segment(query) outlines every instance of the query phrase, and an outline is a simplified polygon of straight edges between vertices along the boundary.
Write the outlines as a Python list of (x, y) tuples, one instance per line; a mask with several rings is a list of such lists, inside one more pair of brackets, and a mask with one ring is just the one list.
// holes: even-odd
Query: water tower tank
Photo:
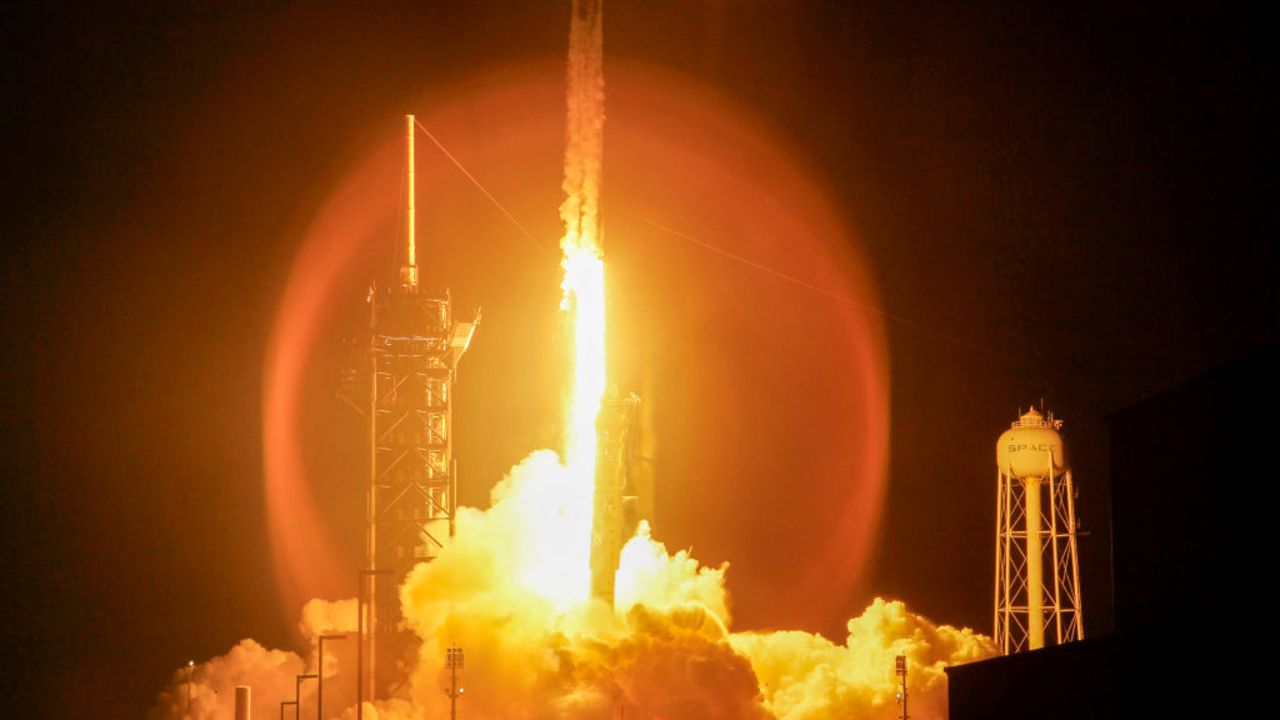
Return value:
[(1052, 415), (1047, 419), (1033, 408), (1027, 411), (1000, 436), (997, 443), (998, 464), (1001, 471), (1015, 478), (1046, 478), (1060, 475), (1066, 467), (1064, 448), (1061, 436), (1057, 430), (1062, 421), (1053, 420)]

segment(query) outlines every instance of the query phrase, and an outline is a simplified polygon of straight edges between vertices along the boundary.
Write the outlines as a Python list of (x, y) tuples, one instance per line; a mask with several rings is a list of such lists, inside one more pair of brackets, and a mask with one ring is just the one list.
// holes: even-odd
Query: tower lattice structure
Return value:
[(434, 559), (454, 533), (457, 496), (457, 477), (452, 445), (452, 391), (457, 362), (470, 339), (473, 323), (454, 323), (450, 292), (430, 293), (404, 285), (387, 292), (375, 293), (369, 354), (371, 383), (370, 432), (371, 458), (366, 549), (370, 569), (377, 569), (370, 594), (374, 643), (380, 649), (371, 655), (380, 663), (397, 660), (401, 629), (398, 588), (416, 564)]
[(431, 290), (419, 285), (414, 228), (414, 116), (406, 115), (405, 124), (407, 201), (399, 280), (394, 286), (370, 291), (370, 331), (366, 357), (368, 377), (367, 417), (369, 462), (366, 491), (365, 524), (365, 568), (360, 572), (361, 696), (386, 697), (401, 674), (398, 667), (414, 652), (415, 642), (402, 623), (398, 589), (416, 565), (436, 558), (456, 529), (457, 473), (453, 450), (453, 387), (459, 360), (468, 347), (478, 321), (456, 322), (449, 289)]

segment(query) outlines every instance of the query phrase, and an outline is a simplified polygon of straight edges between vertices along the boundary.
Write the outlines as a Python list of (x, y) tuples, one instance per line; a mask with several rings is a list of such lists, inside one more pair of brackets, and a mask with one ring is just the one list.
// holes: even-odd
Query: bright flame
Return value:
[(606, 384), (604, 263), (599, 228), (599, 199), (604, 115), (603, 104), (602, 36), (598, 0), (575, 1), (570, 33), (569, 80), (567, 95), (567, 134), (563, 187), (567, 196), (559, 210), (566, 231), (561, 241), (563, 275), (561, 310), (567, 313), (573, 342), (571, 387), (568, 403), (562, 460), (565, 471), (563, 491), (557, 510), (561, 521), (553, 526), (552, 557), (544, 557), (522, 571), (522, 581), (562, 610), (588, 598), (591, 584), (590, 557), (597, 450), (597, 419)]
[(568, 403), (562, 463), (564, 472), (559, 488), (559, 523), (551, 524), (552, 541), (544, 544), (551, 556), (524, 569), (523, 576), (528, 586), (550, 600), (561, 610), (588, 597), (590, 588), (590, 554), (597, 445), (596, 422), (605, 386), (605, 361), (604, 338), (605, 327), (603, 259), (596, 248), (571, 246), (566, 235), (562, 308), (569, 318), (573, 343), (571, 388)]

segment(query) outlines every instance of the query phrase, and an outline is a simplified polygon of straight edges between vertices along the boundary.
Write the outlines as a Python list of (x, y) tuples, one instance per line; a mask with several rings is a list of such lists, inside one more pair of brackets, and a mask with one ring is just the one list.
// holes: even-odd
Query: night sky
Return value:
[[(807, 628), (842, 640), (843, 619), (877, 595), (901, 599), (933, 620), (991, 631), (994, 440), (1020, 409), (1043, 398), (1061, 419), (1080, 493), (1082, 585), (1088, 634), (1111, 629), (1108, 484), (1106, 414), (1280, 339), (1273, 179), (1264, 147), (1275, 66), (1263, 53), (1263, 24), (1250, 8), (1171, 3), (1129, 9), (1061, 2), (1042, 9), (918, 4), (613, 2), (605, 7), (606, 66), (653, 67), (712, 89), (761, 123), (815, 175), (858, 238), (879, 298), (890, 378), (888, 489), (871, 566), (833, 613), (794, 612), (784, 567), (806, 565), (790, 539), (802, 528), (733, 512), (733, 497), (658, 485), (659, 537), (714, 564), (728, 559), (739, 627)], [(0, 10), (8, 75), (8, 248), (4, 255), (0, 537), (4, 548), (3, 626), (6, 696), (47, 717), (140, 717), (177, 667), (222, 653), (243, 636), (290, 647), (293, 629), (277, 598), (262, 490), (262, 367), (276, 307), (300, 242), (323, 199), (408, 111), (427, 113), (431, 90), (505, 66), (562, 67), (568, 21), (565, 3), (396, 3), (328, 9), (271, 3), (222, 3), (185, 11), (145, 3), (107, 10), (46, 3)], [(501, 341), (482, 338), (502, 326), (503, 299), (459, 298), (489, 316), (457, 392), (464, 503), (481, 504), (504, 469), (533, 447), (553, 405), (535, 393), (499, 405), (482, 388), (507, 387), (485, 373), (510, 373)], [(486, 218), (486, 262), (554, 283), (555, 267), (500, 219)], [(308, 407), (330, 404), (323, 373), (341, 368), (341, 337), (361, 311), (357, 276), (349, 288), (354, 316), (335, 316)], [(555, 239), (555, 208), (516, 203), (537, 236)], [(320, 438), (356, 427), (332, 405), (307, 425)], [(735, 475), (736, 492), (764, 498), (781, 477)], [(558, 176), (530, 171), (553, 203)], [(322, 508), (341, 507), (346, 489), (322, 491)], [(722, 263), (724, 288), (750, 268)], [(335, 538), (350, 539), (354, 525), (331, 518)], [(831, 302), (798, 286), (779, 286), (813, 303)], [(361, 467), (349, 453), (331, 471)], [(360, 446), (334, 440), (336, 456)], [(507, 434), (491, 451), (485, 433)]]

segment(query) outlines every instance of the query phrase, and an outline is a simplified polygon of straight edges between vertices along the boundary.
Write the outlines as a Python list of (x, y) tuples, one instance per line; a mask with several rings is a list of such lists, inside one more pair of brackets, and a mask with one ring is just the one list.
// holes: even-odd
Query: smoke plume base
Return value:
[[(555, 452), (538, 450), (521, 463), (494, 490), (490, 510), (462, 509), (456, 540), (432, 563), (419, 565), (400, 589), (405, 618), (422, 642), (414, 667), (403, 669), (406, 681), (396, 696), (366, 704), (366, 719), (413, 720), (446, 714), (444, 649), (456, 645), (467, 652), (460, 711), (468, 718), (557, 718), (603, 720), (617, 717), (677, 720), (715, 718), (777, 718), (781, 720), (881, 717), (895, 700), (894, 656), (908, 656), (913, 718), (945, 718), (945, 666), (994, 655), (991, 640), (970, 630), (934, 624), (896, 601), (876, 600), (848, 625), (848, 636), (842, 645), (803, 631), (732, 633), (724, 582), (728, 567), (706, 568), (686, 551), (670, 552), (643, 524), (624, 548), (617, 577), (618, 596), (615, 608), (590, 599), (562, 608), (541, 590), (544, 582), (531, 567), (556, 575), (555, 558), (539, 530), (569, 506), (546, 501), (563, 488), (566, 472)], [(234, 685), (252, 685), (256, 717), (275, 717), (280, 700), (293, 698), (295, 674), (317, 671), (316, 657), (266, 649), (249, 639), (192, 670), (192, 719), (231, 719)], [(354, 642), (326, 644), (325, 701), (329, 718), (354, 719)], [(313, 601), (304, 608), (302, 630), (309, 639), (322, 633), (355, 631), (355, 601)], [(185, 717), (187, 669), (181, 669), (160, 698), (153, 719)], [(303, 683), (302, 716), (315, 712), (315, 683)]]

